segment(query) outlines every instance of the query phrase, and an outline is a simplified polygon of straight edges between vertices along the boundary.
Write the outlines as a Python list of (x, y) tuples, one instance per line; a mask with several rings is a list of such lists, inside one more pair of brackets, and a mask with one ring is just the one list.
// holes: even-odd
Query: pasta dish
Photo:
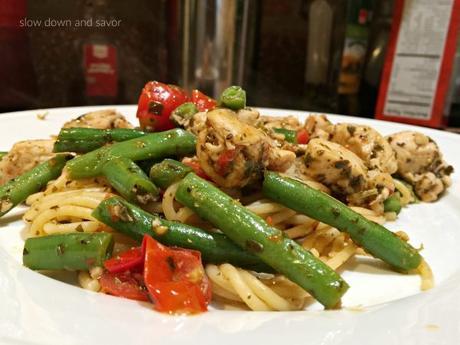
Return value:
[(410, 245), (410, 230), (392, 232), (384, 226), (412, 203), (437, 201), (451, 184), (452, 166), (445, 162), (437, 144), (422, 132), (404, 131), (384, 137), (372, 127), (349, 123), (333, 123), (323, 114), (310, 115), (304, 123), (293, 116), (273, 117), (246, 106), (246, 94), (239, 86), (228, 87), (217, 101), (194, 89), (190, 94), (178, 87), (149, 81), (142, 90), (137, 109), (138, 124), (132, 124), (122, 114), (110, 109), (88, 113), (64, 124), (60, 132), (50, 139), (30, 140), (14, 143), (8, 152), (0, 153), (0, 218), (21, 202), (29, 207), (22, 217), (27, 230), (23, 254), (23, 265), (39, 272), (66, 270), (75, 272), (81, 288), (150, 303), (157, 311), (169, 313), (197, 313), (206, 311), (210, 303), (217, 308), (262, 311), (302, 310), (316, 300), (327, 309), (339, 308), (349, 286), (339, 273), (347, 261), (356, 256), (366, 256), (381, 260), (400, 274), (420, 274), (422, 291), (431, 288), (435, 282), (429, 265), (423, 258), (423, 250)]

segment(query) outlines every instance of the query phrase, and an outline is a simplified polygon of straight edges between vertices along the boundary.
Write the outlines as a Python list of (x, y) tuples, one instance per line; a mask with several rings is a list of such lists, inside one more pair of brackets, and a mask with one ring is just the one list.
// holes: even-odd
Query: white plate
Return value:
[[(337, 311), (320, 311), (317, 305), (307, 312), (263, 312), (213, 311), (192, 317), (163, 315), (140, 303), (90, 292), (47, 277), (22, 267), (21, 258), (23, 242), (21, 238), (22, 223), (20, 216), (24, 209), (20, 207), (0, 221), (0, 342), (15, 344), (141, 344), (145, 343), (184, 344), (244, 344), (251, 342), (255, 344), (378, 344), (458, 344), (460, 336), (460, 201), (458, 196), (460, 184), (457, 174), (453, 174), (453, 185), (441, 201), (432, 204), (422, 203), (404, 209), (397, 222), (389, 223), (388, 227), (394, 230), (405, 229), (415, 246), (424, 245), (423, 254), (435, 272), (436, 288), (420, 294), (418, 277), (401, 275), (390, 272), (375, 261), (352, 261), (343, 276), (352, 286), (342, 301), (347, 308)], [(0, 151), (7, 150), (18, 140), (47, 137), (57, 133), (63, 122), (78, 115), (103, 107), (48, 109), (45, 121), (38, 119), (37, 114), (44, 111), (34, 111), (0, 114)], [(434, 130), (371, 120), (332, 115), (330, 119), (335, 122), (350, 122), (370, 124), (384, 135), (406, 129), (415, 129), (427, 134), (438, 142), (447, 161), (460, 170), (460, 136)], [(305, 112), (266, 109), (263, 113), (272, 115), (293, 114), (305, 118)], [(118, 110), (134, 120), (135, 106), (117, 106)]]

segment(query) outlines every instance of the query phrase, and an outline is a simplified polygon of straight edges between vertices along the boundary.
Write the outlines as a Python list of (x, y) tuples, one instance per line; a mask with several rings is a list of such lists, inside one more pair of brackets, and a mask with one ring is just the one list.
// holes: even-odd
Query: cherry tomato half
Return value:
[(142, 271), (144, 260), (144, 256), (141, 247), (135, 247), (121, 253), (109, 259), (104, 262), (104, 267), (111, 273), (117, 273), (129, 270), (134, 271)]
[(183, 249), (167, 248), (159, 243), (148, 235), (144, 236), (143, 247), (145, 251), (144, 274), (144, 281), (147, 289), (154, 304), (156, 310), (163, 312), (174, 313), (197, 313), (206, 311), (211, 298), (211, 290), (201, 262), (201, 254), (196, 251)]
[(121, 297), (135, 300), (144, 301), (149, 301), (149, 299), (147, 291), (143, 285), (142, 279), (142, 274), (138, 273), (133, 273), (129, 271), (118, 273), (111, 273), (107, 271), (102, 274), (99, 282), (101, 286), (101, 291), (114, 296)]
[(297, 132), (297, 143), (300, 144), (307, 144), (309, 140), (309, 135), (306, 129), (302, 129)]
[(187, 93), (181, 87), (166, 84), (155, 81), (149, 81), (144, 87), (139, 98), (138, 104), (137, 115), (140, 123), (140, 127), (144, 130), (151, 131), (164, 131), (175, 127), (173, 123), (169, 118), (172, 111), (180, 105), (188, 101)]
[(210, 178), (204, 171), (201, 167), (198, 161), (197, 161), (193, 159), (187, 158), (183, 160), (182, 163), (188, 166), (193, 169), (194, 173), (200, 177), (205, 179), (207, 180), (211, 180)]

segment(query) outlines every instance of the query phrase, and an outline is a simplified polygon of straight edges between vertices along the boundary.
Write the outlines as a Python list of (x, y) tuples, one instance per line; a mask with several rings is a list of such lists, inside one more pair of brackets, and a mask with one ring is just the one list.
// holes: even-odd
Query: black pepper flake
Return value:
[(360, 186), (361, 186), (364, 181), (362, 175), (356, 175), (358, 176), (353, 176), (350, 180), (350, 185), (352, 188), (356, 188)]
[(378, 152), (381, 151), (383, 151), (383, 147), (379, 144), (377, 142), (374, 146), (374, 150)]
[(347, 130), (351, 137), (352, 136), (353, 136), (356, 130), (356, 127), (354, 126), (348, 125), (347, 128)]
[(374, 148), (374, 150), (372, 150), (370, 158), (373, 159), (375, 159), (377, 156), (377, 152)]
[(263, 251), (263, 245), (260, 243), (254, 240), (250, 240), (252, 239), (246, 241), (246, 248), (250, 251), (255, 253), (259, 253)]
[(162, 112), (164, 107), (162, 103), (155, 101), (150, 101), (148, 107), (148, 111), (149, 113), (154, 115), (157, 116), (161, 115)]
[(309, 165), (311, 163), (315, 160), (314, 159), (311, 155), (310, 153), (307, 153), (305, 156), (304, 160), (305, 164)]
[(24, 256), (29, 254), (29, 250), (28, 252), (27, 248), (24, 247), (23, 252), (23, 256)]
[(86, 239), (82, 239), (81, 241), (80, 239), (80, 244), (85, 245), (89, 244), (90, 242), (90, 240)]
[(365, 234), (366, 232), (366, 228), (360, 228), (359, 227), (358, 232), (361, 236)]
[(333, 213), (334, 218), (336, 218), (340, 216), (340, 210), (336, 207), (332, 207), (331, 209), (332, 215)]
[(453, 166), (450, 165), (445, 168), (444, 167), (444, 172), (447, 176), (448, 175), (452, 174), (454, 170)]
[(319, 182), (323, 182), (327, 179), (326, 178), (325, 174), (318, 174), (317, 176), (316, 174), (316, 178)]
[(350, 166), (349, 165), (345, 166), (341, 171), (340, 174), (341, 176), (345, 176), (347, 178), (351, 178), (352, 176), (352, 170)]
[(335, 167), (335, 168), (339, 169), (343, 169), (347, 167), (350, 162), (347, 160), (338, 160), (340, 161), (336, 161), (334, 165)]

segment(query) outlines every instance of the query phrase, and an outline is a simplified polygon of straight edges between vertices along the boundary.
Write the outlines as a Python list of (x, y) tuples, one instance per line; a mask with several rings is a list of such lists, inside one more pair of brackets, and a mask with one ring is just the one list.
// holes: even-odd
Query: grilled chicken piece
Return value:
[(0, 161), (0, 185), (2, 185), (8, 181), (22, 174), (54, 156), (53, 149), (54, 140), (29, 140), (25, 141), (22, 141), (15, 143), (9, 152)]
[(444, 160), (437, 144), (430, 138), (422, 133), (411, 131), (403, 131), (392, 135), (386, 138), (395, 152), (397, 160), (397, 173), (408, 182), (414, 186), (415, 193), (422, 201), (429, 202), (437, 200), (441, 194), (451, 183), (450, 175), (453, 171), (453, 167), (447, 164)]
[(133, 128), (133, 125), (121, 114), (117, 112), (113, 109), (106, 109), (88, 113), (80, 116), (73, 120), (69, 121), (64, 124), (63, 128), (81, 127), (102, 129), (125, 128)]
[(260, 114), (257, 110), (252, 108), (247, 107), (237, 111), (237, 118), (241, 121), (247, 124), (251, 125), (255, 125), (258, 120), (260, 116)]
[(362, 160), (353, 153), (340, 145), (323, 139), (316, 138), (311, 140), (308, 144), (304, 160), (306, 169), (306, 174), (316, 180), (326, 185), (336, 194), (344, 196), (365, 190), (367, 170)]
[[(190, 131), (196, 135), (206, 126), (207, 112), (197, 112), (192, 118), (186, 119), (173, 115), (175, 122), (179, 125)], [(258, 111), (254, 109), (250, 108), (239, 109), (236, 113), (231, 113), (238, 118), (237, 119), (246, 124), (253, 125), (258, 121), (260, 115)], [(222, 109), (214, 109), (218, 111)]]
[(203, 170), (220, 186), (230, 188), (241, 187), (260, 179), (264, 167), (279, 171), (288, 168), (295, 158), (295, 154), (289, 151), (285, 151), (275, 147), (269, 137), (262, 131), (239, 120), (233, 111), (226, 109), (216, 109), (206, 113), (206, 120), (203, 124), (203, 116), (199, 115), (199, 122), (194, 118), (196, 129), (198, 129), (197, 156)]
[(372, 128), (368, 126), (342, 123), (332, 126), (332, 130), (328, 139), (343, 146), (354, 153), (364, 161), (368, 169), (377, 169), (384, 173), (392, 174), (396, 172), (397, 168), (397, 163), (394, 151), (391, 146), (382, 135)]
[[(53, 150), (54, 140), (28, 140), (16, 143), (9, 152), (9, 153), (0, 160), (0, 186), (11, 179), (16, 177), (29, 170), (53, 156)], [(132, 128), (133, 126), (128, 122), (124, 116), (111, 109), (87, 113), (81, 116), (64, 124), (63, 128), (81, 127), (105, 129), (116, 128)]]
[(343, 146), (354, 153), (363, 160), (368, 169), (377, 169), (384, 173), (393, 174), (397, 169), (397, 164), (395, 155), (391, 147), (382, 135), (372, 128), (368, 126), (344, 123), (334, 125), (329, 121), (325, 115), (310, 115), (306, 122), (305, 127), (311, 138), (322, 138), (339, 144)]
[(353, 205), (370, 207), (379, 213), (383, 213), (383, 201), (394, 191), (394, 187), (392, 179), (390, 175), (376, 170), (368, 170), (365, 164), (355, 153), (336, 143), (328, 141), (323, 139), (315, 138), (308, 143), (306, 153), (304, 158), (305, 168), (305, 174), (327, 186), (338, 197), (346, 200)]
[(309, 134), (310, 139), (319, 138), (323, 139), (328, 140), (330, 132), (332, 131), (333, 124), (329, 121), (325, 115), (310, 115), (307, 119), (305, 123), (305, 128)]
[(286, 140), (284, 135), (275, 131), (276, 128), (280, 128), (297, 131), (301, 129), (302, 127), (299, 121), (296, 117), (292, 116), (281, 117), (271, 116), (261, 116), (257, 122), (256, 126), (265, 132), (272, 139), (276, 146), (284, 150), (290, 151), (299, 156), (305, 154), (305, 145), (300, 145), (288, 142)]
[(269, 116), (261, 116), (257, 124), (258, 126), (267, 130), (271, 130), (274, 128), (284, 128), (292, 130), (297, 130), (301, 129), (301, 125), (297, 117), (293, 116), (285, 116), (281, 117)]

